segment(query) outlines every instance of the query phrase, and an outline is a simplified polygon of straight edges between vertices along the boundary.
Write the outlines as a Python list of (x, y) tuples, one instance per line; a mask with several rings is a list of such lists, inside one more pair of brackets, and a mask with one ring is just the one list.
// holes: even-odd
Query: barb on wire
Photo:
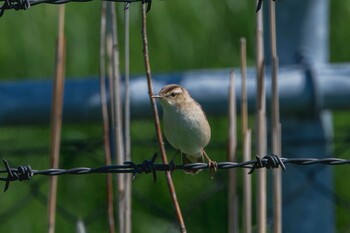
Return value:
[[(99, 173), (131, 173), (135, 179), (136, 174), (140, 174), (145, 173), (145, 174), (152, 173), (154, 183), (157, 180), (156, 171), (170, 171), (172, 174), (175, 170), (194, 169), (206, 169), (211, 168), (205, 163), (196, 163), (181, 165), (176, 165), (174, 161), (169, 162), (169, 164), (155, 164), (158, 155), (156, 152), (150, 160), (145, 160), (141, 163), (137, 164), (131, 161), (127, 161), (123, 164), (117, 165), (104, 166), (96, 168), (79, 167), (70, 169), (58, 169), (34, 170), (29, 166), (20, 166), (16, 168), (11, 168), (8, 162), (4, 159), (3, 161), (5, 169), (0, 169), (0, 173), (6, 173), (8, 177), (0, 177), (0, 181), (6, 181), (4, 191), (8, 190), (10, 182), (16, 181), (29, 180), (32, 176), (39, 175), (53, 176), (70, 174), (73, 175), (79, 175)], [(230, 169), (239, 168), (250, 169), (249, 174), (251, 174), (257, 169), (265, 168), (268, 169), (274, 169), (281, 168), (285, 173), (286, 169), (285, 164), (304, 165), (312, 165), (316, 164), (331, 165), (341, 165), (350, 164), (350, 160), (346, 160), (337, 158), (323, 158), (319, 159), (313, 158), (284, 158), (273, 154), (262, 157), (256, 156), (256, 160), (247, 161), (238, 163), (234, 162), (217, 162), (217, 169)]]
[[(259, 0), (257, 5), (256, 12), (257, 12), (261, 9), (263, 0)], [(276, 0), (272, 0), (274, 1)]]
[[(5, 2), (0, 7), (0, 17), (3, 15), (5, 10), (11, 10), (9, 9), (20, 10), (26, 10), (30, 8), (32, 6), (44, 3), (51, 4), (63, 4), (71, 2), (89, 2), (94, 0), (0, 0), (1, 3), (1, 1)], [(152, 0), (103, 0), (103, 1), (118, 2), (128, 3), (129, 4), (133, 2), (139, 2), (141, 1), (142, 4), (148, 4), (147, 7), (147, 13), (151, 8), (151, 6)]]
[(256, 162), (253, 166), (249, 172), (249, 174), (251, 174), (256, 170), (254, 169), (266, 167), (267, 169), (274, 168), (278, 168), (280, 165), (284, 173), (286, 169), (284, 163), (280, 157), (276, 155), (273, 154), (265, 156), (262, 160), (257, 154), (256, 157)]
[(4, 192), (9, 188), (9, 185), (11, 181), (15, 181), (18, 180), (20, 181), (25, 180), (29, 180), (33, 175), (33, 173), (30, 166), (20, 166), (15, 170), (10, 168), (9, 163), (5, 160), (3, 160), (4, 165), (6, 170), (5, 170), (8, 175), (7, 178), (0, 178), (0, 180), (5, 181), (6, 181)]

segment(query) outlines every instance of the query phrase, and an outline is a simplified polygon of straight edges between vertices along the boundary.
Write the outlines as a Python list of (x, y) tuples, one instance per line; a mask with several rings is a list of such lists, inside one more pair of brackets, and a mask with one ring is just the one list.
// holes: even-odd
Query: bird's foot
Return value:
[(212, 180), (213, 179), (214, 179), (215, 174), (217, 171), (218, 166), (216, 161), (213, 161), (209, 159), (208, 162), (208, 166), (210, 170)]
[(216, 161), (211, 160), (204, 150), (203, 148), (202, 151), (202, 152), (205, 158), (208, 162), (208, 166), (210, 170), (211, 176), (212, 180), (213, 179), (216, 172), (217, 172), (218, 166)]

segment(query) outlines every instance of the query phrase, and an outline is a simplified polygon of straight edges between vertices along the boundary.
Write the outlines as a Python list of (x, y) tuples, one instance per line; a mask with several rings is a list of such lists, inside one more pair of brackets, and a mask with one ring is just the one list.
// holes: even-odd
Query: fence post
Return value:
[[(332, 130), (333, 131), (331, 112), (320, 111), (321, 100), (317, 80), (318, 69), (312, 69), (328, 62), (328, 50), (329, 0), (297, 0), (293, 1), (276, 1), (276, 14), (279, 60), (281, 65), (293, 65), (298, 64), (304, 66), (304, 71), (307, 93), (313, 97), (311, 101), (314, 108), (295, 116), (282, 116), (282, 154), (297, 157), (327, 157), (331, 155)], [(333, 197), (330, 193), (324, 191), (333, 189), (331, 167), (299, 167), (289, 166), (286, 174), (283, 175), (283, 193), (282, 197), (283, 209), (283, 232), (295, 233), (314, 232), (334, 232), (334, 220)], [(271, 60), (269, 53), (270, 49), (266, 49), (267, 63)], [(267, 16), (265, 17), (265, 27), (269, 28)], [(268, 41), (266, 38), (264, 46), (269, 47)], [(264, 9), (268, 10), (267, 3)]]
[[(335, 231), (334, 226), (334, 209), (333, 195), (328, 191), (333, 190), (332, 174), (330, 166), (317, 165), (312, 167), (303, 167), (289, 166), (286, 173), (283, 176), (283, 183), (282, 187), (283, 193), (282, 198), (283, 202), (283, 232), (296, 233), (319, 232), (330, 233)], [(313, 117), (296, 119), (286, 118), (282, 119), (283, 154), (298, 157), (329, 157), (332, 151), (331, 147), (333, 126), (330, 112), (325, 111)]]

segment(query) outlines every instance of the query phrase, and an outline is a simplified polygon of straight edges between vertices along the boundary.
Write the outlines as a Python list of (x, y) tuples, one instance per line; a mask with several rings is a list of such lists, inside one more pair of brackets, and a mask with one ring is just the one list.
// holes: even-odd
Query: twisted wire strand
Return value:
[[(1, 3), (1, 1), (5, 2), (0, 7), (0, 17), (4, 14), (5, 10), (12, 10), (10, 9), (19, 10), (26, 10), (30, 8), (32, 6), (44, 3), (49, 4), (63, 4), (71, 2), (89, 2), (94, 0), (0, 0)], [(147, 12), (150, 10), (151, 6), (152, 0), (104, 0), (102, 1), (117, 2), (127, 3), (129, 4), (135, 2), (141, 2), (142, 4), (146, 3), (148, 4), (147, 8)]]
[[(176, 165), (174, 161), (169, 162), (169, 164), (159, 164), (155, 163), (157, 157), (157, 153), (155, 153), (151, 160), (145, 160), (141, 163), (137, 164), (131, 161), (126, 161), (124, 164), (98, 167), (99, 168), (79, 167), (68, 169), (57, 169), (35, 170), (30, 167), (30, 165), (26, 166), (20, 166), (16, 168), (11, 168), (8, 162), (4, 159), (3, 161), (5, 169), (0, 169), (0, 173), (6, 173), (8, 177), (0, 177), (0, 181), (6, 182), (4, 192), (8, 189), (10, 182), (27, 180), (36, 175), (54, 176), (61, 175), (81, 175), (101, 173), (132, 173), (135, 179), (136, 174), (140, 174), (145, 173), (145, 174), (152, 173), (154, 183), (157, 178), (157, 171), (171, 171), (172, 173), (176, 170), (201, 169), (211, 169), (212, 167), (205, 163), (194, 163), (182, 165)], [(249, 174), (251, 174), (257, 169), (265, 168), (268, 169), (276, 169), (281, 168), (285, 173), (286, 169), (285, 164), (304, 165), (312, 165), (316, 164), (331, 165), (341, 165), (350, 164), (350, 160), (335, 158), (323, 158), (319, 159), (313, 158), (282, 158), (273, 154), (262, 157), (256, 155), (256, 160), (252, 160), (243, 162), (217, 162), (217, 169), (234, 169), (239, 168), (250, 169)]]
[[(63, 4), (71, 2), (89, 2), (94, 0), (0, 0), (0, 2), (2, 1), (4, 2), (2, 6), (0, 6), (0, 17), (4, 14), (5, 10), (12, 10), (10, 9), (19, 10), (26, 10), (33, 6), (44, 3), (49, 4)], [(119, 2), (128, 3), (126, 7), (127, 8), (130, 3), (137, 2), (148, 3), (147, 12), (150, 10), (151, 6), (152, 0), (104, 0), (102, 1)], [(259, 0), (257, 4), (256, 11), (257, 12), (261, 9), (263, 0)]]

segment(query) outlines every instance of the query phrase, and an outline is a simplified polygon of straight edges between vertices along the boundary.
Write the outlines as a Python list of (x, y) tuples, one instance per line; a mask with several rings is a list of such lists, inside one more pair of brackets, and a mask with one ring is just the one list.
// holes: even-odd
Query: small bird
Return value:
[[(203, 162), (203, 156), (207, 159), (209, 167), (214, 168), (215, 172), (217, 166), (215, 162), (210, 159), (204, 150), (204, 147), (209, 143), (211, 135), (211, 129), (206, 116), (199, 103), (196, 102), (185, 88), (176, 84), (170, 84), (163, 87), (157, 95), (151, 96), (154, 98), (158, 98), (163, 109), (163, 117), (164, 133), (168, 141), (175, 149), (179, 150), (181, 154), (186, 154), (183, 158), (183, 164), (192, 163)], [(188, 174), (197, 174), (200, 170), (192, 169), (194, 170), (189, 169), (184, 171)]]

